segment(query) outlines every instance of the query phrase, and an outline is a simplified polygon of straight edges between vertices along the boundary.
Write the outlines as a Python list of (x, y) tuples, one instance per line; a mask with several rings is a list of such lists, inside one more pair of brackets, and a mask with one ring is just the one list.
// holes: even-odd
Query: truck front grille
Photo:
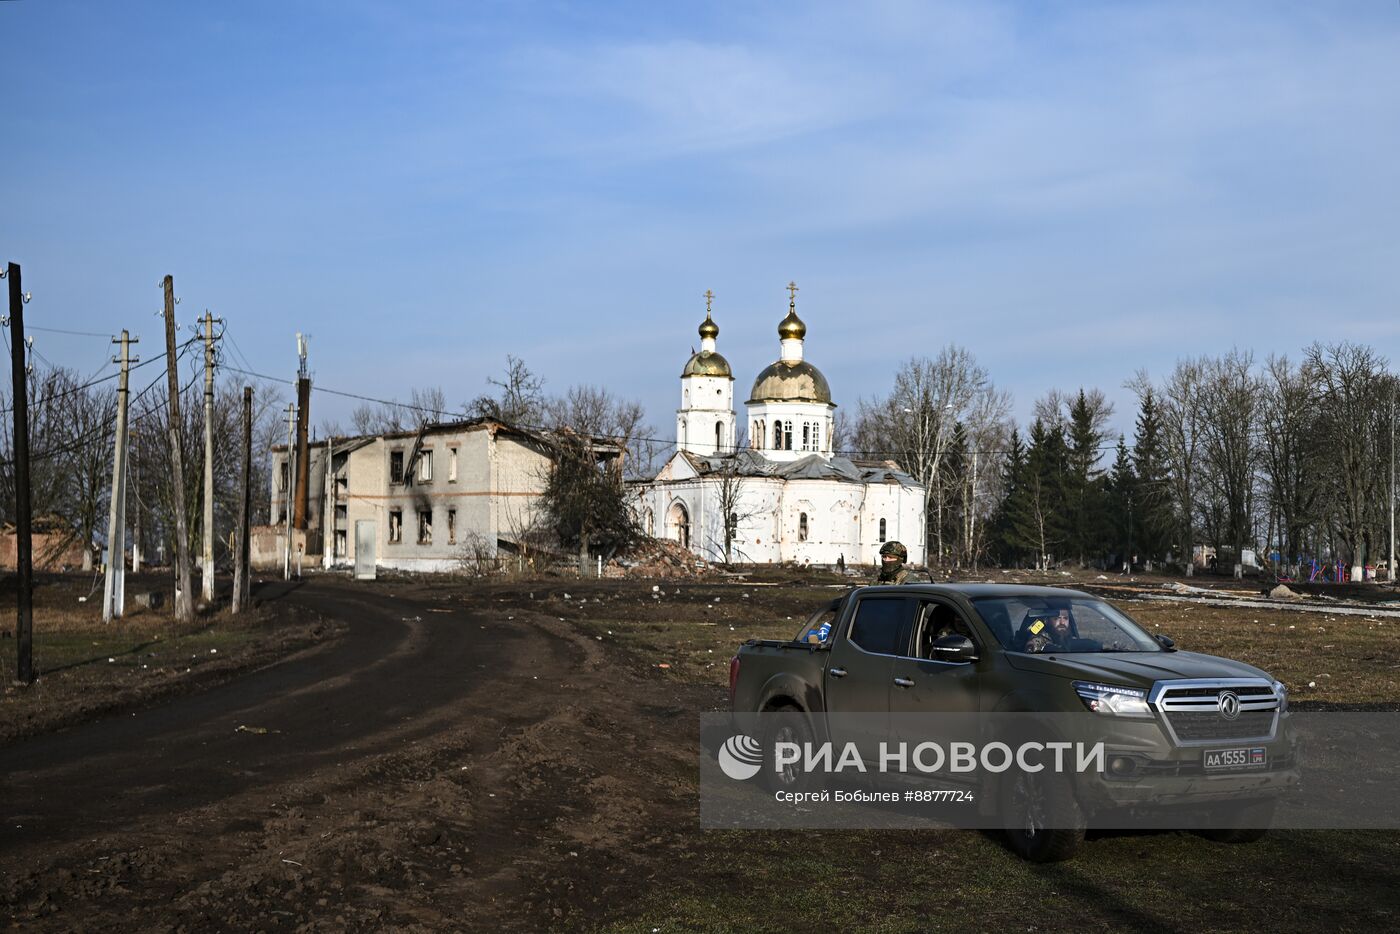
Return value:
[[(1205, 681), (1177, 681), (1159, 682), (1151, 692), (1150, 701), (1159, 711), (1173, 741), (1182, 746), (1270, 741), (1275, 737), (1281, 699), (1270, 683), (1259, 679), (1221, 679)], [(1235, 717), (1227, 716), (1233, 710)]]

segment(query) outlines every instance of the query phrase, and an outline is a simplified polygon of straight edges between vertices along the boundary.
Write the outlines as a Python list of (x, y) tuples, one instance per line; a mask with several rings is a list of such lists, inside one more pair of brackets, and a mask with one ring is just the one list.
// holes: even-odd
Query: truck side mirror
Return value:
[(1166, 650), (1171, 651), (1175, 651), (1175, 643), (1173, 639), (1163, 634), (1154, 634), (1154, 637), (1159, 644)]
[(971, 662), (977, 659), (976, 647), (969, 637), (958, 634), (949, 634), (936, 639), (931, 645), (931, 660), (950, 662)]

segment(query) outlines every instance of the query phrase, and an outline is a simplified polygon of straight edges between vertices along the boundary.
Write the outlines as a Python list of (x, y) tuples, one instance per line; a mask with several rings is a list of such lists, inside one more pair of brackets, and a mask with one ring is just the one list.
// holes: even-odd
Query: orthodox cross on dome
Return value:
[(786, 288), (790, 291), (790, 309), (795, 308), (795, 295), (799, 288), (795, 283), (795, 281), (790, 281)]
[(711, 310), (712, 301), (715, 296), (712, 290), (707, 289), (703, 296), (706, 300), (707, 317), (711, 314)]

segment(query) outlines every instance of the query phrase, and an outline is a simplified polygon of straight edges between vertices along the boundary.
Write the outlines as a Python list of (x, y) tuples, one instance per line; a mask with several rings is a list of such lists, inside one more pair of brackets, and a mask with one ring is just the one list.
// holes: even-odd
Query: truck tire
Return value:
[(804, 713), (794, 708), (781, 708), (770, 712), (761, 740), (763, 753), (762, 780), (770, 792), (803, 792), (811, 785), (811, 776), (801, 769), (790, 765), (780, 769), (775, 768), (774, 753), (776, 743), (781, 742), (795, 743), (804, 747), (813, 743), (814, 735)]
[(1199, 835), (1214, 842), (1229, 844), (1239, 844), (1255, 842), (1265, 836), (1272, 822), (1276, 806), (1276, 799), (1266, 799), (1242, 805), (1232, 805), (1219, 809), (1221, 826), (1198, 830)]
[(1034, 863), (1047, 863), (1067, 860), (1075, 854), (1085, 838), (1086, 820), (1067, 777), (1059, 774), (1033, 775), (1022, 773), (1003, 784), (1001, 797), (1003, 824), (1011, 848), (1022, 858)]

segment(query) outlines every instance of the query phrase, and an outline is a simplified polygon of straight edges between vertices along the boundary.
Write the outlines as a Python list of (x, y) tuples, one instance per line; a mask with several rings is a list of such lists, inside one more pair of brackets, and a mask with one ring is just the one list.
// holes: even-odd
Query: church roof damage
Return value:
[(841, 456), (827, 458), (814, 454), (789, 462), (775, 462), (752, 450), (745, 449), (733, 454), (704, 456), (685, 451), (680, 452), (700, 476), (732, 474), (744, 477), (767, 477), (789, 480), (825, 480), (854, 483), (888, 483), (910, 488), (920, 488), (918, 481), (889, 462), (856, 462)]

